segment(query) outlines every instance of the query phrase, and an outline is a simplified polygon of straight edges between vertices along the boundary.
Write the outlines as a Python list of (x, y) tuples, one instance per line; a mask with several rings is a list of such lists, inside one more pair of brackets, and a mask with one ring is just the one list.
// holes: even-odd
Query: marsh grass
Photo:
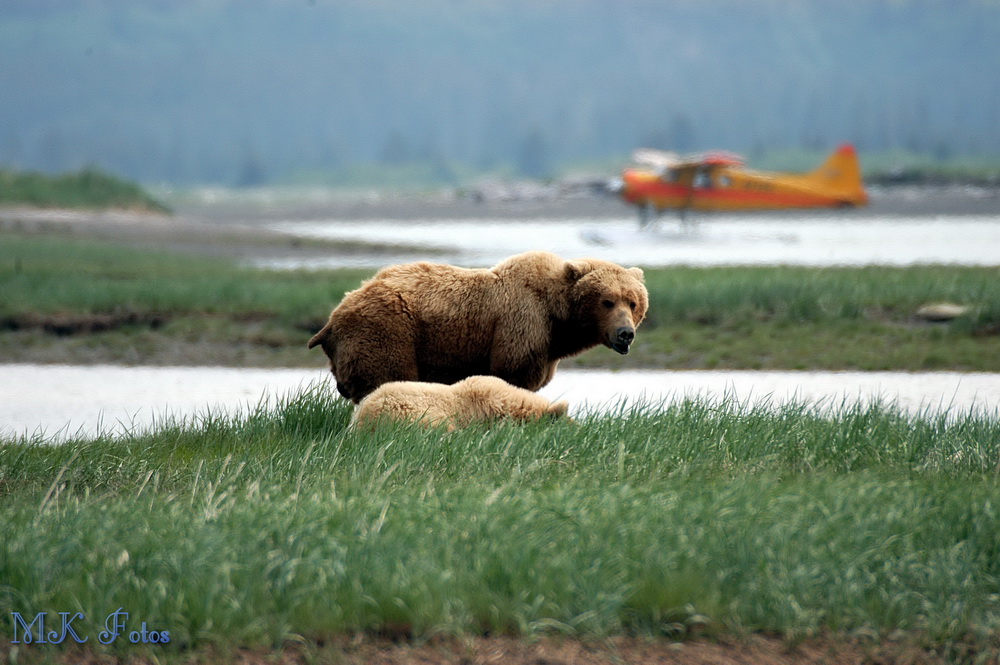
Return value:
[[(764, 631), (796, 639), (828, 631), (882, 634), (900, 630), (927, 644), (996, 639), (1000, 612), (1000, 491), (994, 479), (1000, 462), (1000, 422), (995, 414), (931, 412), (907, 416), (889, 405), (770, 405), (694, 399), (669, 406), (625, 402), (609, 415), (585, 414), (575, 423), (482, 426), (450, 433), (409, 426), (384, 427), (371, 434), (347, 429), (349, 408), (319, 384), (241, 415), (207, 413), (186, 421), (166, 421), (126, 437), (81, 439), (54, 446), (43, 440), (9, 441), (0, 448), (0, 612), (80, 611), (96, 623), (120, 606), (153, 628), (171, 631), (172, 645), (273, 645), (289, 639), (321, 640), (355, 632), (419, 637), (442, 634), (686, 635), (690, 631), (717, 635)], [(10, 637), (11, 624), (0, 622), (0, 635)]]
[(959, 320), (962, 332), (1000, 323), (1000, 293), (996, 287), (1000, 275), (996, 268), (929, 265), (906, 267), (875, 266), (814, 268), (789, 266), (763, 267), (676, 268), (650, 271), (646, 279), (650, 294), (650, 312), (654, 325), (688, 322), (729, 327), (767, 322), (804, 323), (825, 323), (839, 321), (861, 321), (909, 323), (920, 306), (930, 303), (946, 301), (969, 306), (970, 312)]
[[(651, 309), (629, 357), (622, 359), (601, 347), (565, 364), (583, 366), (772, 369), (951, 370), (1000, 371), (1000, 295), (997, 268), (944, 266), (844, 268), (744, 267), (646, 269)], [(38, 234), (0, 230), (0, 359), (23, 362), (105, 362), (279, 366), (322, 366), (322, 354), (305, 350), (305, 342), (318, 330), (346, 291), (356, 288), (373, 270), (280, 272), (251, 269), (222, 260), (138, 248), (63, 234)], [(947, 300), (970, 307), (967, 314), (949, 323), (929, 324), (914, 319), (920, 305)]]
[(112, 242), (83, 241), (71, 236), (0, 232), (0, 337), (0, 360), (25, 362), (120, 363), (285, 366), (323, 365), (322, 354), (306, 352), (306, 341), (324, 322), (345, 291), (355, 288), (368, 271), (351, 270), (329, 274), (298, 272), (267, 272), (240, 267), (228, 261), (123, 246)]

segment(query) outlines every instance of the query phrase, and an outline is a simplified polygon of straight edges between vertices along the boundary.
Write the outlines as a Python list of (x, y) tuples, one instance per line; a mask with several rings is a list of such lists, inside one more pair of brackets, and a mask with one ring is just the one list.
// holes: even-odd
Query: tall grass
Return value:
[(5, 233), (0, 244), (0, 285), (5, 295), (0, 301), (0, 316), (33, 313), (67, 312), (89, 314), (128, 310), (166, 315), (189, 314), (217, 314), (237, 317), (274, 316), (291, 325), (305, 319), (323, 321), (346, 290), (356, 287), (371, 271), (347, 270), (330, 273), (276, 272), (245, 268), (225, 260), (211, 260), (172, 252), (124, 247), (115, 243), (83, 240), (74, 237)]
[(116, 208), (166, 213), (170, 211), (165, 205), (156, 200), (137, 185), (93, 168), (87, 168), (80, 171), (52, 176), (35, 172), (21, 172), (0, 169), (0, 205), (28, 205), (42, 207), (85, 208), (101, 209), (106, 208)]
[[(649, 320), (637, 336), (634, 358), (646, 364), (665, 367), (765, 369), (836, 369), (925, 371), (929, 370), (1000, 371), (1000, 293), (997, 269), (944, 266), (818, 268), (782, 266), (766, 267), (673, 268), (645, 271), (650, 297)], [(966, 313), (949, 323), (927, 324), (915, 315), (922, 305), (949, 301), (967, 307)], [(599, 365), (600, 360), (585, 357), (582, 362)]]
[(320, 639), (360, 631), (405, 635), (515, 633), (683, 635), (694, 629), (718, 635), (767, 630), (794, 639), (826, 631), (907, 632), (916, 641), (935, 644), (972, 639), (985, 646), (998, 637), (1000, 566), (1000, 489), (994, 479), (1000, 464), (1000, 418), (978, 412), (905, 415), (889, 405), (842, 405), (831, 413), (806, 404), (778, 406), (693, 400), (669, 406), (623, 404), (614, 415), (586, 415), (577, 422), (472, 428), (451, 433), (400, 425), (368, 433), (346, 429), (350, 409), (317, 386), (242, 415), (206, 415), (186, 422), (168, 422), (117, 440), (101, 437), (54, 446), (42, 441), (6, 442), (0, 452), (0, 612), (81, 611), (95, 624), (120, 606), (151, 628), (171, 631), (173, 645), (270, 645), (286, 639)]

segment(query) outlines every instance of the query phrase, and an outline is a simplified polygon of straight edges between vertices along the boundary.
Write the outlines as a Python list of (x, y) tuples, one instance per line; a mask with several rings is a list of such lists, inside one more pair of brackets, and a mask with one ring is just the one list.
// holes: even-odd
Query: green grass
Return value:
[(77, 172), (55, 175), (50, 175), (34, 172), (23, 172), (0, 169), (0, 205), (22, 205), (46, 207), (102, 209), (115, 208), (165, 213), (170, 211), (167, 207), (156, 200), (137, 185), (93, 168), (87, 168)]
[[(1000, 292), (996, 267), (916, 266), (845, 268), (770, 267), (664, 268), (645, 270), (651, 306), (631, 354), (624, 359), (601, 347), (566, 365), (621, 367), (788, 369), (945, 370), (1000, 371)], [(357, 287), (373, 270), (278, 272), (245, 268), (228, 261), (144, 249), (68, 235), (34, 234), (0, 230), (0, 358), (7, 361), (169, 363), (275, 366), (317, 366), (324, 362), (304, 346), (345, 292)], [(970, 313), (946, 325), (917, 322), (913, 314), (921, 305), (942, 300), (967, 305)]]
[[(663, 408), (624, 404), (612, 415), (586, 415), (574, 423), (483, 426), (449, 434), (403, 426), (366, 433), (346, 430), (350, 409), (321, 385), (241, 416), (207, 415), (185, 423), (165, 423), (123, 439), (75, 440), (56, 446), (40, 441), (6, 442), (0, 450), (0, 615), (79, 610), (88, 616), (83, 628), (95, 636), (107, 614), (122, 606), (134, 620), (171, 633), (171, 648), (270, 647), (288, 640), (325, 641), (356, 632), (413, 636), (488, 634), (602, 636), (638, 634), (682, 639), (691, 631), (717, 638), (763, 631), (793, 642), (822, 634), (904, 636), (916, 645), (939, 647), (960, 642), (985, 651), (1000, 638), (1000, 490), (994, 478), (1000, 463), (1000, 421), (995, 413), (903, 414), (886, 405), (838, 407), (831, 414), (803, 404), (778, 407), (694, 400)], [(11, 623), (0, 621), (0, 636), (11, 638)]]

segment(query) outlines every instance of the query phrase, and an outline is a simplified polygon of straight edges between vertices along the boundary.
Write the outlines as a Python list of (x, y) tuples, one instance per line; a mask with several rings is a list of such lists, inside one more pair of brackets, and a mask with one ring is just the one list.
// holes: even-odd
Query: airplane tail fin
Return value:
[(833, 189), (842, 194), (845, 205), (863, 206), (868, 204), (868, 197), (863, 185), (860, 166), (856, 151), (852, 145), (846, 144), (841, 146), (816, 169), (808, 175), (811, 179), (821, 181), (825, 187)]

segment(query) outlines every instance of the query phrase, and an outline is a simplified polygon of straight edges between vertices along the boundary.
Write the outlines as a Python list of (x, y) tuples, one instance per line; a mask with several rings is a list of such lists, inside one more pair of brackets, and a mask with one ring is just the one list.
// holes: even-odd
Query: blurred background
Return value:
[(392, 0), (0, 0), (0, 168), (57, 172), (93, 167), (150, 185), (247, 187), (278, 185), (421, 187), (458, 185), (486, 177), (550, 178), (582, 173), (613, 173), (637, 146), (686, 151), (720, 148), (742, 152), (758, 168), (809, 168), (836, 143), (854, 142), (868, 174), (902, 178), (934, 172), (990, 181), (1000, 173), (1000, 6), (996, 0), (560, 0), (404, 1)]

